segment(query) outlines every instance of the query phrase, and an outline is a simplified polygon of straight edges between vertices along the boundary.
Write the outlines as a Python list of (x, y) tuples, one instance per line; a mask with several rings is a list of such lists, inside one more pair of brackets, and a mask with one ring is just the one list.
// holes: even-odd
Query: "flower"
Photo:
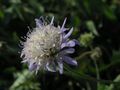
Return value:
[(35, 71), (36, 73), (40, 70), (47, 70), (53, 72), (59, 71), (62, 75), (63, 71), (63, 62), (65, 62), (72, 65), (77, 65), (77, 61), (68, 56), (70, 54), (74, 53), (75, 51), (75, 49), (73, 47), (77, 44), (77, 40), (73, 39), (74, 40), (70, 40), (68, 39), (71, 34), (72, 34), (73, 29), (72, 27), (66, 35), (65, 31), (69, 30), (68, 29), (64, 27), (66, 22), (66, 17), (61, 28), (59, 25), (58, 27), (56, 27), (53, 25), (54, 17), (52, 17), (50, 24), (46, 24), (45, 20), (41, 17), (39, 19), (35, 19), (36, 23), (36, 28), (33, 29), (33, 31), (28, 33), (25, 42), (22, 42), (23, 46), (23, 48), (21, 52), (21, 56), (23, 59), (22, 63), (27, 63), (30, 71)]

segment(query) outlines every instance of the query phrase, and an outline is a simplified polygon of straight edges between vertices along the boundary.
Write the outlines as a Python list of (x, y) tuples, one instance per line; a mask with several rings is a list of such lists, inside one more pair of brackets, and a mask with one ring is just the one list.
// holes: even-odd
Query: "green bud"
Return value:
[(94, 35), (91, 33), (84, 33), (86, 34), (82, 34), (79, 39), (79, 40), (81, 44), (82, 45), (86, 47), (89, 47), (87, 46), (91, 45), (92, 42), (94, 38)]

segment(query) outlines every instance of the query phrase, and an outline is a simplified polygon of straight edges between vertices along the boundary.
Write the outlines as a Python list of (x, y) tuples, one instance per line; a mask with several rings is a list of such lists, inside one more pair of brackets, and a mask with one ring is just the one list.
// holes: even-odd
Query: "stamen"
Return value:
[(53, 15), (50, 25), (52, 25), (54, 20), (54, 16)]

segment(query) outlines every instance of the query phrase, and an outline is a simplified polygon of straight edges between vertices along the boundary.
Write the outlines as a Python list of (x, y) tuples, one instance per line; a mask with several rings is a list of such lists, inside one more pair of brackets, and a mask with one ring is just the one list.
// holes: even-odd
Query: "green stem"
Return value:
[(78, 57), (76, 57), (76, 60), (79, 60), (92, 53), (92, 51), (87, 51), (89, 52), (85, 52)]
[[(96, 60), (93, 60), (95, 66), (96, 72), (97, 80), (101, 80), (100, 79), (100, 75), (98, 66)], [(97, 84), (97, 88), (101, 87), (100, 86), (100, 82), (98, 81)]]
[[(66, 71), (64, 71), (64, 74), (74, 77), (76, 80), (79, 80), (80, 78), (86, 80), (90, 81), (99, 82), (106, 84), (111, 84), (111, 83), (115, 84), (120, 83), (120, 82), (115, 82), (111, 80), (109, 80), (97, 79), (88, 75), (86, 75), (82, 73), (76, 71), (70, 68), (69, 66), (65, 65), (64, 67)], [(80, 80), (80, 81), (81, 81), (82, 80)]]
[(120, 63), (120, 60), (119, 59), (117, 60), (116, 61), (109, 64), (109, 65), (104, 66), (98, 70), (101, 71), (99, 72), (109, 69), (110, 67), (114, 67), (113, 66)]
[[(97, 80), (99, 80), (100, 80), (100, 75), (98, 66), (96, 60), (93, 60), (93, 62), (95, 66), (96, 72)], [(97, 88), (98, 90), (100, 86), (100, 82), (98, 81), (97, 84)], [(90, 48), (93, 52), (94, 48), (93, 50), (93, 46), (90, 45)]]

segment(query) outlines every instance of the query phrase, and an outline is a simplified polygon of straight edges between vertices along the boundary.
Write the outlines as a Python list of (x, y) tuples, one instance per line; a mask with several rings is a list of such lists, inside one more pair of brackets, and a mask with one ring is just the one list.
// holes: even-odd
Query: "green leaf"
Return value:
[(97, 90), (109, 90), (107, 85), (100, 83), (98, 88), (97, 86)]
[(3, 19), (4, 17), (4, 12), (0, 10), (0, 19)]
[(89, 31), (93, 33), (94, 35), (98, 36), (99, 35), (97, 31), (93, 21), (90, 20), (86, 22), (86, 25)]
[(27, 71), (29, 70), (24, 70), (20, 73), (16, 73), (15, 76), (16, 78), (17, 76), (17, 78), (10, 88), (10, 90), (40, 90), (39, 86), (40, 88), (40, 84), (36, 81), (34, 76), (32, 72)]
[[(112, 84), (108, 87), (108, 90), (116, 90), (120, 90), (120, 85), (119, 87), (120, 83), (118, 85)], [(116, 82), (120, 82), (120, 78), (120, 74), (113, 80)], [(117, 89), (115, 89), (115, 88), (116, 88)]]
[(117, 19), (114, 12), (111, 8), (106, 6), (106, 8), (104, 5), (103, 9), (103, 13), (108, 19), (115, 20)]

